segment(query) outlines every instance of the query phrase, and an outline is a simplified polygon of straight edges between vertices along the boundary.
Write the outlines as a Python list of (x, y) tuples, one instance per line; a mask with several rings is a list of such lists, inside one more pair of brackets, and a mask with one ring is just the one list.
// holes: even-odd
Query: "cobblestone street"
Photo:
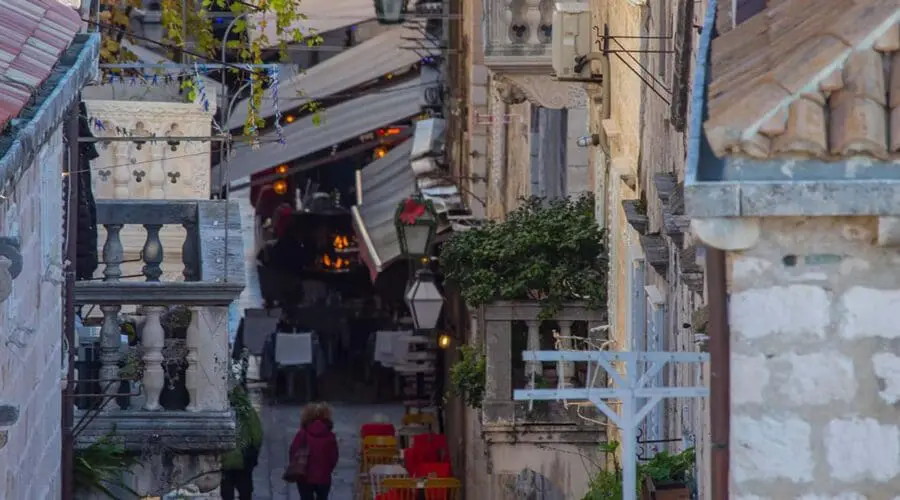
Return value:
[[(261, 418), (263, 422), (265, 436), (259, 464), (254, 473), (254, 500), (298, 500), (299, 496), (294, 485), (289, 485), (282, 481), (281, 476), (287, 462), (287, 449), (298, 427), (302, 405), (290, 404), (271, 405), (266, 403), (261, 409)], [(402, 406), (397, 404), (359, 404), (333, 403), (336, 433), (340, 450), (340, 458), (334, 477), (330, 500), (351, 500), (353, 496), (353, 488), (358, 467), (357, 458), (360, 426), (371, 419), (376, 413), (381, 413), (388, 417), (393, 424), (398, 425), (403, 412)]]

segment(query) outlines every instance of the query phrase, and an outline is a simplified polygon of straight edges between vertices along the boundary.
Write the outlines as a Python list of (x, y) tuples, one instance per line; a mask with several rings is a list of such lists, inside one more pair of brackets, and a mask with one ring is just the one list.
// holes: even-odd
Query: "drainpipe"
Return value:
[(74, 420), (74, 402), (75, 333), (75, 319), (74, 290), (77, 237), (78, 177), (79, 144), (78, 140), (79, 132), (79, 100), (72, 106), (65, 124), (65, 160), (63, 166), (64, 177), (63, 186), (66, 197), (65, 260), (69, 265), (63, 265), (64, 285), (63, 293), (64, 317), (64, 345), (67, 349), (63, 354), (67, 368), (65, 388), (62, 392), (61, 424), (62, 432), (62, 449), (61, 464), (62, 500), (74, 500), (74, 452), (75, 440), (73, 432)]
[(729, 499), (729, 451), (730, 429), (730, 335), (727, 312), (728, 300), (726, 285), (726, 259), (724, 250), (706, 248), (706, 255), (707, 302), (709, 307), (708, 342), (711, 364), (710, 416), (711, 424), (711, 492), (714, 499)]

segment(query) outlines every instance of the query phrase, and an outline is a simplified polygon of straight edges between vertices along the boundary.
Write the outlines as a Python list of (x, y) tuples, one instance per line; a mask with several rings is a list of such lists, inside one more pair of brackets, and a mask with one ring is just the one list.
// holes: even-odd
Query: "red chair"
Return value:
[(413, 475), (413, 473), (423, 461), (421, 455), (420, 451), (414, 448), (408, 448), (403, 450), (403, 458), (404, 466), (411, 475)]
[(450, 458), (449, 450), (446, 436), (442, 434), (436, 434), (432, 433), (413, 436), (412, 448), (420, 451), (421, 462), (449, 462)]
[(362, 425), (360, 429), (360, 437), (363, 438), (370, 436), (395, 436), (396, 432), (395, 427), (390, 423), (384, 423), (371, 422)]
[(409, 472), (413, 477), (422, 478), (449, 478), (453, 477), (450, 463), (446, 462), (423, 462), (418, 464), (415, 470)]

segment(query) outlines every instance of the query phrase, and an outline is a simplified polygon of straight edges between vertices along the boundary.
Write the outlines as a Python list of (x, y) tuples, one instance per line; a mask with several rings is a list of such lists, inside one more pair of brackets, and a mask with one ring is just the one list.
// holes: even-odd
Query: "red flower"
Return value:
[(399, 216), (400, 221), (405, 224), (410, 225), (414, 224), (421, 216), (425, 214), (426, 208), (424, 203), (421, 203), (412, 198), (408, 198), (404, 203), (404, 205)]

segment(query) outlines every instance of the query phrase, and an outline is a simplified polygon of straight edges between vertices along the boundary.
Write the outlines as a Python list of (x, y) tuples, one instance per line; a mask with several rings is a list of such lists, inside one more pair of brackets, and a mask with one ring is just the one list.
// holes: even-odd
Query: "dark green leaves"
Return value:
[(527, 199), (502, 222), (491, 222), (481, 227), (455, 234), (445, 245), (441, 254), (441, 265), (447, 279), (460, 287), (464, 299), (473, 307), (497, 300), (540, 300), (544, 305), (543, 315), (548, 318), (566, 301), (587, 301), (591, 307), (600, 308), (605, 306), (608, 262), (603, 235), (594, 218), (594, 203), (592, 195), (584, 195), (576, 199), (565, 199), (548, 202), (539, 198)]

